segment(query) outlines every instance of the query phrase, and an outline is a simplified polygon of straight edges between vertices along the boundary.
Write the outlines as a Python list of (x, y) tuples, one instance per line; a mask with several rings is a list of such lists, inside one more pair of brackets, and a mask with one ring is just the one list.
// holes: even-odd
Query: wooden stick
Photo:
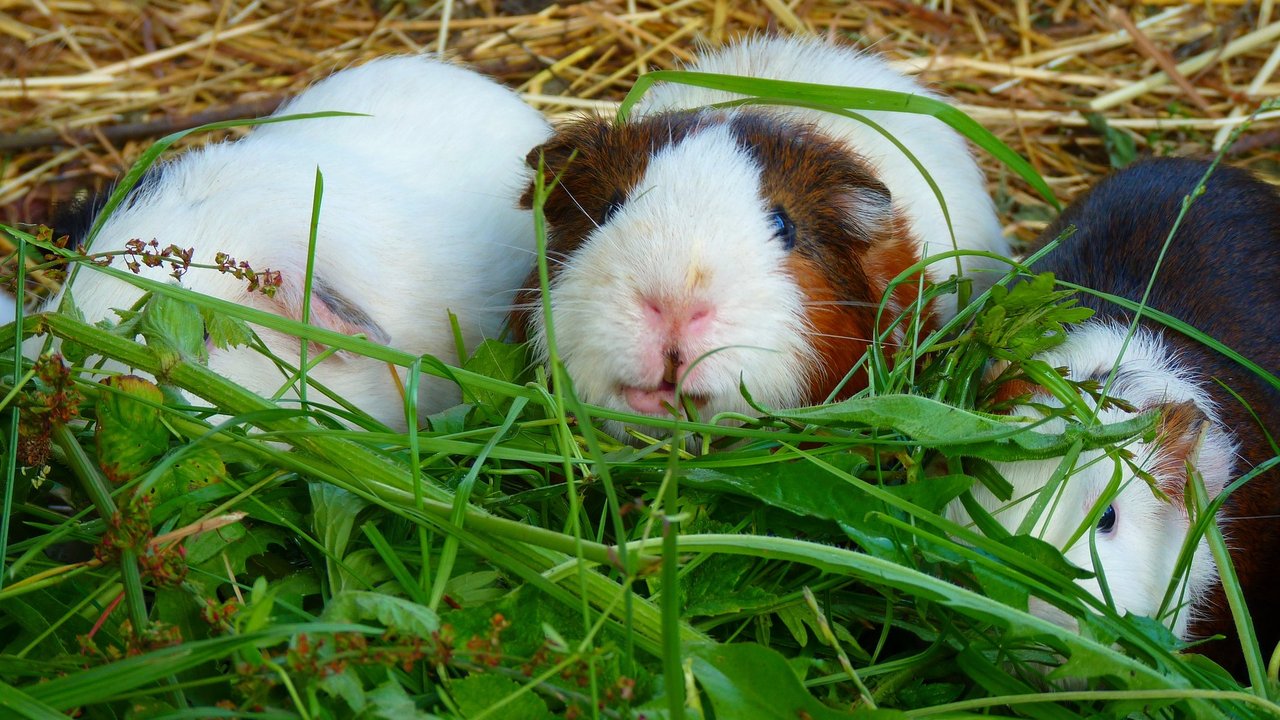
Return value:
[(68, 131), (56, 129), (5, 135), (0, 136), (0, 152), (26, 150), (57, 145), (78, 145), (97, 141), (95, 131), (100, 128), (102, 136), (108, 141), (115, 144), (148, 137), (159, 136), (213, 122), (238, 119), (256, 118), (271, 113), (281, 102), (284, 97), (273, 97), (253, 102), (233, 105), (184, 116), (167, 117), (156, 120), (122, 124), (104, 127), (96, 126)]
[(1209, 104), (1186, 77), (1179, 71), (1173, 58), (1169, 53), (1157, 47), (1121, 7), (1111, 6), (1108, 11), (1108, 18), (1118, 24), (1131, 36), (1136, 48), (1143, 54), (1155, 62), (1184, 93), (1192, 103), (1206, 115), (1213, 114)]

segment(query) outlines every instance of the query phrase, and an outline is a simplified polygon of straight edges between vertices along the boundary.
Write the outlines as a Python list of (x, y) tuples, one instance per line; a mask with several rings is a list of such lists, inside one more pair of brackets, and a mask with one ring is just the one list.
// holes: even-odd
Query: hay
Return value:
[[(745, 33), (796, 32), (846, 38), (884, 53), (906, 71), (918, 73), (1030, 160), (1067, 201), (1110, 168), (1102, 136), (1088, 125), (1087, 113), (1100, 112), (1112, 128), (1133, 138), (1140, 152), (1191, 154), (1210, 152), (1260, 101), (1280, 94), (1280, 16), (1271, 3), (1211, 1), (1182, 4), (1149, 0), (1120, 9), (1092, 0), (1002, 3), (991, 0), (867, 0), (594, 0), (547, 5), (541, 0), (475, 0), (402, 3), (336, 0), (192, 3), (181, 0), (0, 0), (0, 222), (23, 224), (47, 223), (52, 208), (83, 188), (97, 189), (121, 173), (151, 141), (167, 132), (215, 119), (256, 116), (330, 71), (380, 55), (446, 48), (449, 54), (505, 81), (552, 116), (612, 106), (641, 71), (673, 67), (692, 56), (696, 42), (720, 43)], [(1029, 189), (983, 157), (1005, 223), (1020, 238), (1031, 237), (1051, 214)], [(1233, 150), (1233, 162), (1274, 174), (1280, 138), (1280, 112), (1261, 119)]]

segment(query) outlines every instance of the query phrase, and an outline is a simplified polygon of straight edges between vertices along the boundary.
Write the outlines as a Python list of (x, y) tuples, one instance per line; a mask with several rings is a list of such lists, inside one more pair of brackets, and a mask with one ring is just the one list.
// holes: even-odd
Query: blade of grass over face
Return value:
[(640, 75), (618, 109), (618, 121), (625, 122), (636, 104), (652, 85), (660, 81), (677, 83), (752, 96), (784, 99), (790, 102), (831, 106), (850, 110), (900, 112), (928, 115), (948, 125), (999, 160), (1035, 189), (1055, 209), (1061, 208), (1048, 185), (1029, 163), (974, 120), (947, 103), (927, 96), (870, 88), (854, 88), (696, 72), (659, 70)]

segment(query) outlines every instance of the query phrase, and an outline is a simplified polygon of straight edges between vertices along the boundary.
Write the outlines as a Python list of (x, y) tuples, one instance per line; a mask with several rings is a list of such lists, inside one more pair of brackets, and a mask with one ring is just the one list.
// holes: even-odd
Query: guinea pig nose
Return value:
[(672, 300), (658, 300), (646, 297), (641, 299), (641, 303), (645, 320), (652, 325), (665, 327), (678, 332), (684, 331), (701, 332), (716, 314), (714, 304), (708, 301), (684, 299)]

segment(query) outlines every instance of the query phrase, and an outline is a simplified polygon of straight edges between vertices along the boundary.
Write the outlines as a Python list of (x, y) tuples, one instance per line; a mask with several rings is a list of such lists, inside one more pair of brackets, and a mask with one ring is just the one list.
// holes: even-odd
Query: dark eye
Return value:
[(778, 239), (782, 242), (785, 249), (789, 250), (794, 248), (796, 236), (796, 229), (794, 224), (786, 212), (780, 207), (775, 207), (772, 211), (769, 217), (769, 221), (774, 233), (774, 237)]
[(606, 204), (601, 214), (601, 224), (607, 223), (621, 208), (624, 202), (624, 198), (621, 191), (616, 191)]
[(1098, 532), (1108, 533), (1112, 531), (1115, 525), (1116, 519), (1116, 513), (1114, 505), (1109, 505), (1100, 518), (1097, 525)]

